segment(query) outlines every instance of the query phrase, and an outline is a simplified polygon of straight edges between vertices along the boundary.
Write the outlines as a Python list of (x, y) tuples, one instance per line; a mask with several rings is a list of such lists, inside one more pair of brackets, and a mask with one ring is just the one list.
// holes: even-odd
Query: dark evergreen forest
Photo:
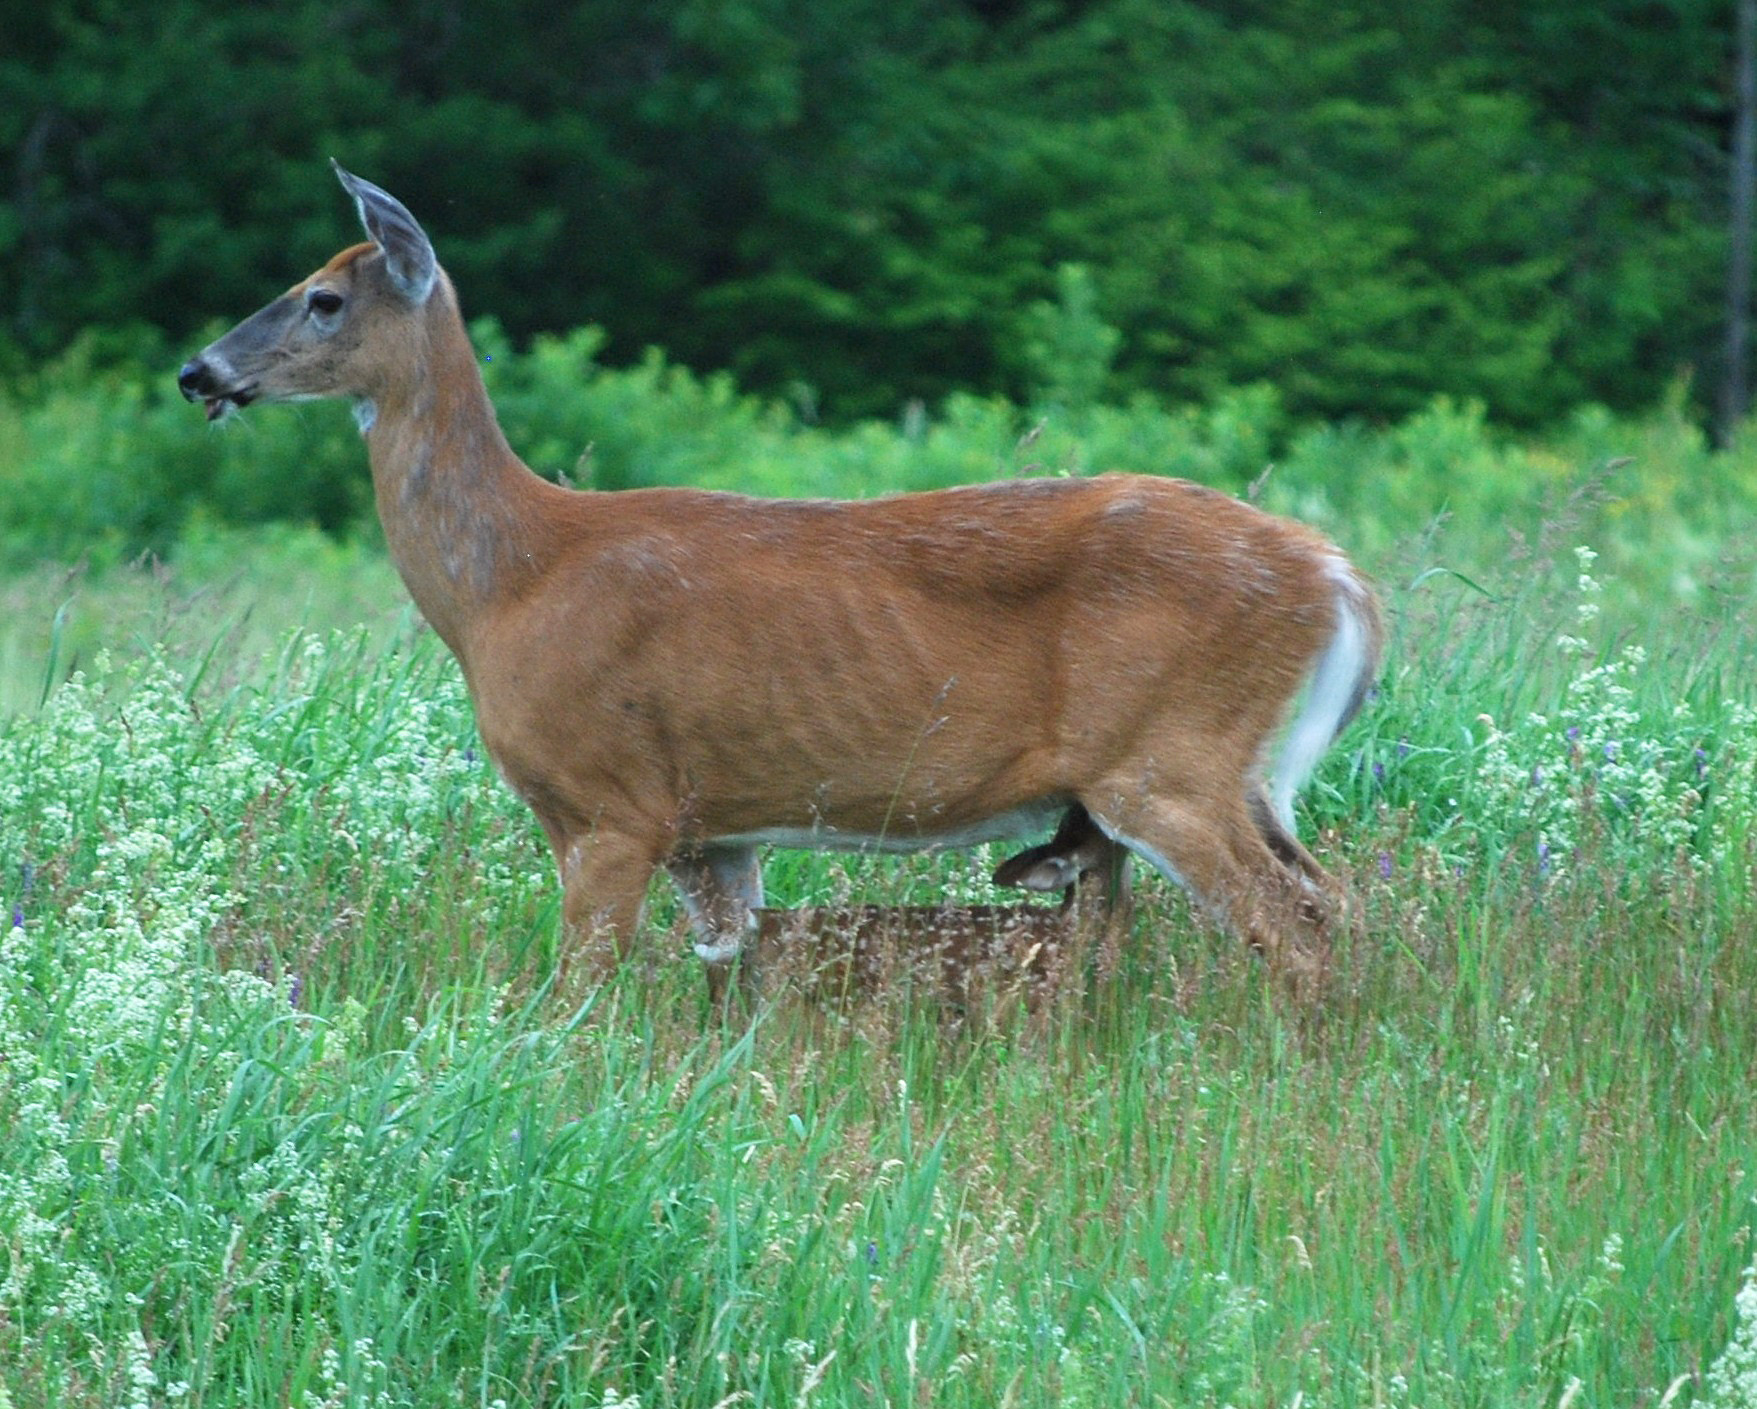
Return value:
[[(0, 55), (0, 368), (60, 351), (89, 330), (149, 329), (172, 341), (251, 308), (358, 233), (327, 168), (331, 155), (402, 197), (426, 223), (472, 314), (494, 313), (514, 339), (595, 322), (608, 330), (608, 359), (631, 363), (649, 346), (835, 421), (885, 414), (962, 389), (1026, 397), (1065, 365), (1096, 381), (1082, 395), (1186, 402), (1267, 380), (1296, 416), (1393, 419), (1443, 394), (1480, 402), (1505, 425), (1543, 425), (1585, 401), (1639, 411), (1687, 378), (1698, 407), (1712, 403), (1724, 333), (1735, 28), (1730, 0), (814, 0), (592, 0), (564, 6), (527, 0), (292, 0), (272, 6), (56, 0), (5, 7)], [(1064, 347), (1083, 328), (1096, 346)]]

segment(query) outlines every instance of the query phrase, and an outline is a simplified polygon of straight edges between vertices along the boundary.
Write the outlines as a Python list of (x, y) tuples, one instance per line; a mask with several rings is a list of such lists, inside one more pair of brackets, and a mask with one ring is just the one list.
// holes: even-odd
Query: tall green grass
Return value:
[(254, 673), (295, 628), (324, 633), (343, 626), (365, 625), (373, 642), (385, 643), (410, 630), (415, 613), (385, 553), (358, 538), (340, 541), (309, 527), (275, 524), (243, 529), (207, 526), (187, 532), (168, 559), (149, 553), (119, 564), (83, 557), (71, 563), (44, 563), (0, 575), (0, 717), (37, 709), (51, 690), (105, 648), (121, 657), (163, 650), (181, 660), (205, 657), (200, 676), (208, 683), (233, 684)]
[[(1329, 759), (1308, 798), (1303, 830), (1355, 888), (1361, 916), (1321, 1006), (1290, 1009), (1251, 960), (1151, 880), (1126, 954), (1036, 1015), (982, 1002), (958, 1014), (898, 992), (839, 1014), (784, 1000), (746, 1028), (713, 1015), (672, 905), (656, 890), (647, 948), (652, 957), (572, 1011), (549, 993), (559, 905), (539, 832), (481, 758), (457, 670), (424, 634), (296, 634), (245, 662), (221, 635), (104, 654), (0, 724), (0, 902), (0, 1401), (15, 1405), (963, 1405), (1749, 1405), (1757, 1310), (1737, 1311), (1757, 1228), (1757, 771), (1757, 644), (1736, 574), (1713, 610), (1604, 611), (1617, 585), (1565, 540), (1496, 575), (1415, 574), (1392, 595), (1397, 637), (1381, 692)], [(856, 863), (779, 856), (769, 874), (783, 900), (847, 891), (890, 901), (980, 890), (980, 859)]]

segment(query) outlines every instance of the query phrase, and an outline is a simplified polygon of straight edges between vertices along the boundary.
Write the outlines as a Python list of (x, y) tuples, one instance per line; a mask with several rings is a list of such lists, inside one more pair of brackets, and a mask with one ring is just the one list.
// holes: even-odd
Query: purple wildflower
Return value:
[(1581, 731), (1579, 726), (1570, 726), (1565, 732), (1565, 737), (1572, 742), (1577, 742)]
[(1705, 749), (1699, 746), (1694, 751), (1697, 773), (1699, 779), (1706, 777), (1708, 772), (1708, 755)]
[(27, 860), (20, 863), (21, 895), (14, 903), (12, 910), (12, 928), (19, 931), (25, 927), (25, 919), (24, 902), (30, 898), (34, 887), (35, 869), (32, 863)]
[(301, 975), (295, 974), (290, 985), (288, 995), (289, 1006), (294, 1009), (299, 1008), (303, 992), (303, 980)]
[(1386, 774), (1385, 766), (1382, 761), (1375, 761), (1372, 769), (1373, 775), (1376, 781), (1383, 782)]
[(1546, 842), (1540, 842), (1537, 849), (1539, 865), (1538, 869), (1540, 877), (1547, 877), (1550, 872), (1550, 845)]
[(1389, 880), (1393, 873), (1393, 862), (1389, 852), (1381, 852), (1378, 859), (1378, 868), (1381, 879)]
[(1604, 755), (1607, 760), (1614, 760), (1616, 756), (1617, 745), (1615, 741), (1607, 741), (1604, 746)]
[(1532, 770), (1531, 779), (1531, 787), (1536, 788), (1543, 786), (1544, 774), (1541, 766), (1534, 766)]

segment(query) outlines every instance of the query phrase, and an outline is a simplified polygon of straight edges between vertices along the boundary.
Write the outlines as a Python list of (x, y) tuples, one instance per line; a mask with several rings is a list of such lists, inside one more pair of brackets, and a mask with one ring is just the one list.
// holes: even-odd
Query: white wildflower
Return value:
[(1757, 1261), (1745, 1272), (1743, 1284), (1735, 1300), (1735, 1324), (1730, 1340), (1706, 1372), (1707, 1399), (1693, 1401), (1692, 1409), (1757, 1409)]

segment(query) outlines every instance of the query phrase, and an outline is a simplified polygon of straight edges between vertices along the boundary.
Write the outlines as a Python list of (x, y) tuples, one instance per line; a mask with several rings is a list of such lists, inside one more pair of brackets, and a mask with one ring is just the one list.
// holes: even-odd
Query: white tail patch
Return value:
[(1277, 749), (1271, 773), (1270, 794), (1273, 810), (1284, 828), (1293, 832), (1293, 800), (1334, 740), (1357, 711), (1370, 684), (1378, 657), (1378, 629), (1369, 596), (1351, 566), (1339, 556), (1329, 557), (1325, 569), (1335, 585), (1336, 626), (1330, 641), (1314, 668), (1302, 700)]

